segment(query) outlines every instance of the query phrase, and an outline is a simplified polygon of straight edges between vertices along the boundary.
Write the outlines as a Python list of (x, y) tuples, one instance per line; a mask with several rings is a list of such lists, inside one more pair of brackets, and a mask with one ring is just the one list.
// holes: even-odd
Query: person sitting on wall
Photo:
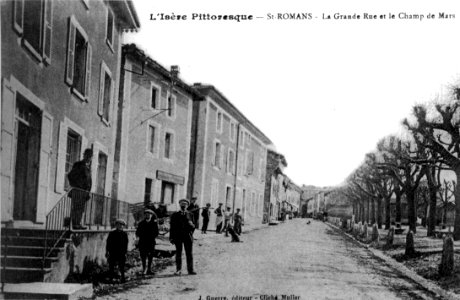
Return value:
[(115, 275), (114, 269), (116, 264), (118, 265), (118, 269), (121, 275), (121, 283), (125, 283), (125, 273), (124, 275), (126, 258), (128, 243), (128, 237), (127, 233), (123, 230), (123, 226), (127, 225), (123, 219), (119, 219), (115, 221), (116, 229), (110, 232), (107, 239), (106, 246), (106, 257), (108, 261), (109, 265), (109, 271), (112, 277)]

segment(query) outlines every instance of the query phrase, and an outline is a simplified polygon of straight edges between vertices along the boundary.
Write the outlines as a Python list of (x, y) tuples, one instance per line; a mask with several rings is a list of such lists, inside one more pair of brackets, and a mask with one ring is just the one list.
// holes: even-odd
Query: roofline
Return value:
[(207, 84), (203, 84), (195, 83), (193, 87), (202, 93), (206, 93), (207, 91), (211, 91), (213, 92), (224, 101), (233, 109), (234, 109), (237, 113), (243, 120), (245, 124), (244, 125), (248, 124), (250, 128), (247, 128), (253, 130), (262, 137), (263, 141), (261, 141), (267, 145), (273, 144), (273, 143), (264, 133), (247, 118), (244, 114), (225, 97), (215, 86)]
[[(156, 61), (151, 58), (147, 55), (146, 55), (144, 51), (138, 48), (136, 44), (127, 44), (122, 46), (122, 51), (123, 55), (127, 55), (127, 54), (131, 55), (135, 59), (141, 60), (146, 63), (146, 67), (148, 67), (156, 71), (166, 78), (170, 80), (173, 78), (168, 70)], [(203, 100), (203, 96), (197, 91), (189, 85), (179, 78), (176, 78), (176, 85), (178, 86), (193, 96), (194, 100)]]

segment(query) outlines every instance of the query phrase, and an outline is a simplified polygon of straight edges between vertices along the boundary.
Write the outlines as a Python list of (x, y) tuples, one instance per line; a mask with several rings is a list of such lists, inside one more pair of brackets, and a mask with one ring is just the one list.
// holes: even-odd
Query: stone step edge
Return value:
[(360, 245), (365, 248), (375, 256), (385, 261), (389, 265), (400, 272), (407, 277), (416, 282), (427, 290), (446, 299), (451, 300), (460, 300), (460, 295), (447, 291), (439, 286), (438, 284), (431, 282), (405, 266), (392, 258), (387, 256), (381, 251), (373, 248), (368, 245), (363, 243), (350, 234), (344, 231), (340, 228), (334, 224), (326, 223), (330, 226), (338, 230), (348, 237), (354, 240)]

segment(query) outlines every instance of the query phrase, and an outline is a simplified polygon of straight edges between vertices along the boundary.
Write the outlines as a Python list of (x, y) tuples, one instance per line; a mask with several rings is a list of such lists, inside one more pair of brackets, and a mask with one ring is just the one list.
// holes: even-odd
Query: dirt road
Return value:
[(230, 243), (230, 238), (210, 232), (205, 238), (198, 231), (194, 247), (195, 269), (199, 275), (173, 276), (174, 267), (168, 268), (141, 286), (115, 294), (105, 296), (99, 299), (192, 299), (225, 300), (325, 299), (435, 299), (433, 295), (423, 289), (416, 283), (406, 278), (375, 257), (368, 251), (322, 222), (314, 221), (307, 226), (305, 219), (295, 219), (282, 224), (253, 231), (242, 235), (243, 243)]

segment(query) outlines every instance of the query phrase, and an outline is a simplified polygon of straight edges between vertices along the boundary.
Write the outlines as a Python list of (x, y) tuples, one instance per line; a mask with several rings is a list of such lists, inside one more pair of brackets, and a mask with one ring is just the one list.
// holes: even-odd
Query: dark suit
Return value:
[(192, 251), (193, 241), (193, 237), (192, 235), (195, 228), (195, 224), (193, 222), (193, 216), (190, 212), (184, 211), (179, 211), (172, 214), (170, 222), (170, 241), (175, 245), (176, 249), (176, 268), (178, 271), (181, 270), (182, 264), (182, 244), (185, 250), (187, 265), (187, 269), (189, 273), (193, 271), (193, 256)]
[(106, 244), (106, 252), (109, 256), (108, 255), (108, 260), (110, 268), (110, 272), (113, 274), (115, 265), (119, 264), (118, 265), (122, 280), (125, 278), (124, 273), (125, 263), (128, 244), (128, 234), (124, 231), (115, 229), (109, 233)]
[(83, 160), (74, 163), (72, 169), (67, 176), (69, 183), (72, 188), (76, 188), (76, 190), (72, 190), (69, 195), (72, 199), (71, 207), (72, 225), (76, 226), (80, 225), (85, 207), (86, 202), (90, 197), (90, 193), (92, 184), (91, 171), (90, 165)]
[(142, 262), (143, 268), (145, 271), (146, 263), (146, 259), (148, 259), (148, 270), (150, 270), (155, 249), (155, 244), (156, 244), (155, 240), (159, 233), (156, 215), (153, 215), (149, 223), (144, 219), (139, 223), (136, 231), (136, 235), (139, 239), (139, 243), (138, 246)]

